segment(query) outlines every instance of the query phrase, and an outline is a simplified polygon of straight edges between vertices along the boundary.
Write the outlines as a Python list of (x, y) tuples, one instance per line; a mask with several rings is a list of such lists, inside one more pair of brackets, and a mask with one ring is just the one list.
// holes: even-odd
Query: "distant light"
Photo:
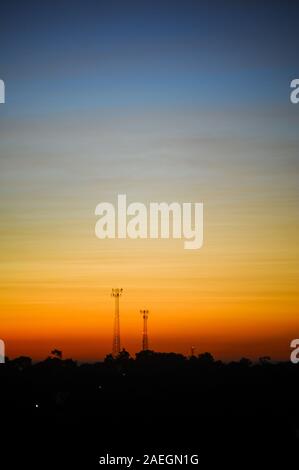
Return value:
[(102, 386), (101, 385), (97, 388), (102, 389)]
[(40, 406), (37, 404), (35, 404), (35, 407), (38, 408)]

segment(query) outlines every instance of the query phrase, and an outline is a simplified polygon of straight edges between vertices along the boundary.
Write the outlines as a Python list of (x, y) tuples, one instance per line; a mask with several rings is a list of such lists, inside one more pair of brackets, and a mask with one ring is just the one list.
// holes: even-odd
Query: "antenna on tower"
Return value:
[(143, 318), (143, 326), (142, 345), (142, 350), (144, 351), (149, 349), (148, 338), (147, 326), (147, 322), (149, 314), (149, 310), (145, 309), (144, 310), (140, 310), (140, 312)]
[(111, 294), (111, 296), (115, 298), (115, 306), (114, 327), (113, 342), (112, 349), (112, 353), (113, 357), (117, 357), (120, 352), (120, 330), (119, 309), (119, 298), (122, 294), (124, 289), (120, 288), (113, 288)]

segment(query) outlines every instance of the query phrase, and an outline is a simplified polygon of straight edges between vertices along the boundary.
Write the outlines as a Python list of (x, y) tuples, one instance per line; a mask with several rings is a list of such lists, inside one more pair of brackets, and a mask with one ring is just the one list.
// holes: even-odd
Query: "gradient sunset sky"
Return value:
[[(289, 357), (291, 340), (299, 335), (298, 296), (298, 195), (299, 105), (290, 104), (290, 81), (299, 77), (299, 2), (255, 1), (92, 1), (84, 1), (36, 2), (4, 1), (1, 5), (0, 32), (0, 77), (6, 83), (6, 103), (0, 106), (0, 191), (1, 231), (0, 336), (6, 343), (7, 356), (30, 355), (36, 359), (46, 357), (53, 348), (62, 349), (65, 356), (83, 360), (101, 359), (111, 351), (114, 305), (110, 293), (112, 287), (121, 287), (125, 290), (121, 303), (121, 344), (132, 353), (140, 350), (142, 321), (139, 309), (149, 308), (150, 347), (155, 350), (188, 353), (193, 345), (197, 353), (208, 351), (223, 359), (269, 355), (276, 359)], [(184, 250), (182, 240), (98, 240), (95, 235), (95, 206), (102, 201), (116, 203), (118, 193), (127, 193), (128, 202), (204, 202), (204, 247), (197, 251)]]

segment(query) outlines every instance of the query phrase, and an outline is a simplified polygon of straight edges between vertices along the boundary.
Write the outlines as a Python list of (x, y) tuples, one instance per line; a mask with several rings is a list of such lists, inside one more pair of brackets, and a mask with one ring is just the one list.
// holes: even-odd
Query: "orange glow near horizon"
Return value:
[[(297, 175), (292, 164), (292, 146), (237, 136), (240, 117), (233, 112), (224, 119), (216, 113), (213, 119), (213, 137), (207, 137), (201, 126), (207, 115), (186, 110), (181, 126), (172, 113), (166, 118), (158, 109), (156, 115), (117, 118), (105, 125), (95, 117), (84, 121), (68, 115), (67, 126), (63, 116), (38, 122), (12, 123), (8, 136), (15, 135), (17, 141), (35, 142), (36, 147), (15, 146), (15, 155), (7, 159), (2, 175), (1, 271), (0, 275), (1, 337), (6, 343), (6, 354), (11, 357), (22, 354), (38, 359), (46, 357), (53, 348), (62, 349), (66, 358), (97, 360), (111, 352), (114, 306), (110, 293), (112, 287), (123, 287), (124, 293), (120, 304), (121, 324), (121, 344), (132, 354), (141, 349), (142, 321), (139, 312), (141, 308), (149, 309), (149, 345), (153, 350), (181, 352), (188, 355), (193, 345), (197, 353), (208, 351), (220, 359), (265, 356), (288, 359), (290, 352), (290, 341), (298, 336), (298, 252)], [(183, 240), (98, 240), (95, 235), (95, 206), (102, 201), (116, 203), (117, 194), (127, 194), (128, 202), (198, 202), (204, 202), (204, 244), (200, 250), (183, 250)], [(234, 130), (232, 139), (223, 135), (229, 125)], [(241, 116), (250, 124), (257, 117), (250, 114)], [(48, 142), (54, 154), (48, 158), (45, 149)], [(136, 132), (144, 126), (148, 133)]]
[(280, 234), (275, 234), (265, 243), (263, 239), (247, 248), (254, 233), (249, 230), (241, 236), (242, 226), (236, 234), (228, 223), (228, 227), (222, 227), (221, 234), (212, 227), (206, 226), (204, 247), (197, 251), (185, 251), (180, 240), (108, 240), (97, 240), (92, 232), (74, 239), (60, 232), (54, 257), (55, 234), (48, 233), (44, 239), (31, 237), (25, 251), (26, 240), (21, 244), (19, 253), (8, 253), (6, 276), (2, 281), (2, 336), (6, 343), (7, 356), (29, 355), (36, 359), (46, 357), (53, 348), (62, 349), (65, 357), (83, 360), (99, 360), (111, 351), (113, 325), (114, 303), (110, 295), (112, 287), (124, 287), (124, 294), (121, 300), (121, 344), (133, 354), (141, 349), (142, 320), (138, 310), (145, 307), (150, 310), (149, 327), (150, 348), (159, 351), (174, 351), (189, 355), (191, 346), (195, 346), (197, 353), (209, 351), (219, 358), (228, 359), (243, 356), (255, 357), (269, 355), (275, 358), (288, 358), (289, 344), (298, 326), (295, 278), (290, 274), (291, 260), (285, 261), (283, 251), (278, 249)]

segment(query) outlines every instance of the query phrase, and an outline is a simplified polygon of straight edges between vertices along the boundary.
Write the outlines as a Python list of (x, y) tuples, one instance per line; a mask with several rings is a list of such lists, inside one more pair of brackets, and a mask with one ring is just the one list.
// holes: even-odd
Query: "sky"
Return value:
[[(6, 103), (0, 106), (0, 264), (0, 337), (5, 340), (7, 356), (29, 355), (36, 359), (45, 358), (53, 348), (62, 349), (66, 357), (82, 360), (100, 360), (111, 351), (114, 307), (110, 288), (123, 287), (121, 302), (121, 344), (133, 354), (141, 348), (142, 320), (139, 309), (149, 308), (149, 343), (153, 350), (189, 353), (192, 345), (198, 353), (208, 351), (223, 360), (269, 355), (275, 359), (287, 359), (290, 354), (290, 341), (298, 336), (298, 139), (299, 107), (290, 103), (290, 81), (298, 77), (299, 9), (297, 2), (173, 1), (89, 1), (2, 2), (0, 21), (0, 77), (6, 85)], [(116, 203), (117, 194), (127, 193), (128, 202), (204, 202), (204, 246), (199, 250), (184, 250), (182, 240), (99, 240), (95, 235), (95, 206), (102, 201)]]

